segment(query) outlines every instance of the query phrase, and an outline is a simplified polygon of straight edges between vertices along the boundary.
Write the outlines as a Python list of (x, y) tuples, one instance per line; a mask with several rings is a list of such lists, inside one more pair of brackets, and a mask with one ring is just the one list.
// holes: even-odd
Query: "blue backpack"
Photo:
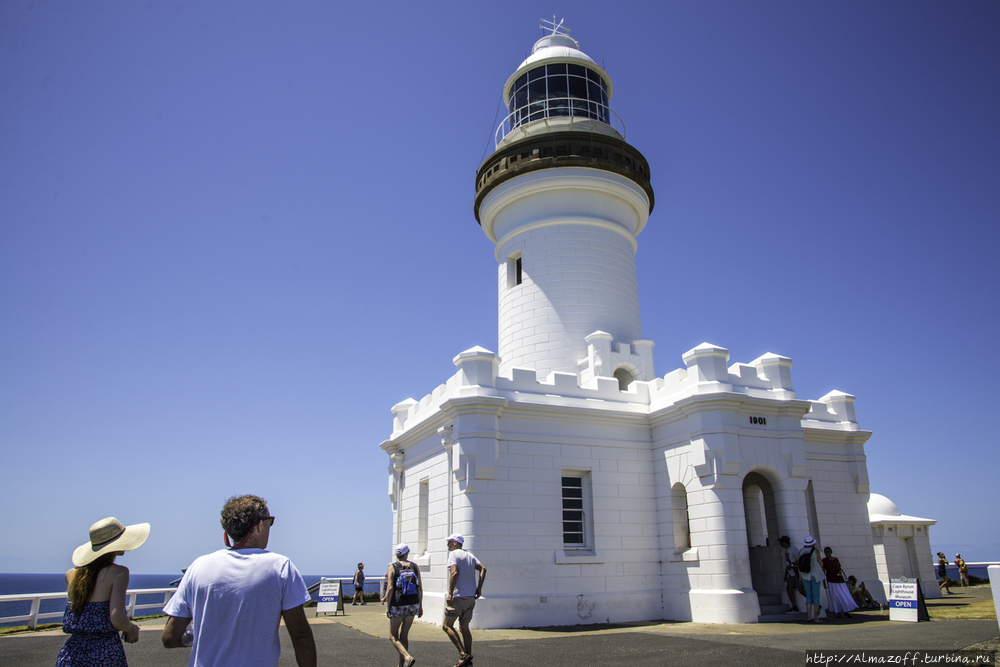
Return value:
[(409, 596), (417, 594), (418, 582), (416, 575), (413, 571), (407, 570), (402, 570), (398, 575), (395, 583), (395, 587), (400, 596)]

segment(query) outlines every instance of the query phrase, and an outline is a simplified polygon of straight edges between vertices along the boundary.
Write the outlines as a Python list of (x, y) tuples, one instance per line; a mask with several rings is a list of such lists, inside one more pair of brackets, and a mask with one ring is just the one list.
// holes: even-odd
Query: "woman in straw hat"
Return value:
[(115, 518), (109, 517), (93, 524), (89, 530), (90, 541), (75, 550), (72, 559), (75, 566), (65, 574), (69, 601), (64, 615), (63, 631), (71, 635), (62, 648), (57, 659), (57, 667), (84, 666), (127, 667), (127, 661), (118, 631), (122, 632), (126, 643), (138, 642), (138, 626), (128, 619), (126, 611), (126, 593), (129, 581), (129, 569), (113, 563), (116, 557), (138, 547), (147, 539), (151, 525), (147, 523), (125, 526)]
[(821, 607), (820, 588), (825, 579), (822, 562), (818, 554), (817, 542), (811, 535), (807, 535), (803, 542), (803, 546), (800, 552), (799, 567), (802, 580), (806, 593), (806, 611), (807, 615), (806, 622), (823, 622), (820, 617)]

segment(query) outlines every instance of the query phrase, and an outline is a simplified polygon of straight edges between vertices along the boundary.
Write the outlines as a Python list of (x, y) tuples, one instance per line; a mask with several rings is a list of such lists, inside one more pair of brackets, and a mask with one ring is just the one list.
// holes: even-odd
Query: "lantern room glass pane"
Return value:
[(528, 95), (528, 102), (534, 102), (543, 101), (546, 97), (546, 82), (544, 78), (539, 80), (530, 81), (527, 87)]
[(607, 107), (608, 98), (605, 84), (598, 73), (581, 65), (562, 63), (555, 63), (538, 67), (517, 78), (507, 105), (511, 113), (512, 127), (549, 117), (561, 117), (570, 116), (596, 119), (607, 123), (610, 116)]

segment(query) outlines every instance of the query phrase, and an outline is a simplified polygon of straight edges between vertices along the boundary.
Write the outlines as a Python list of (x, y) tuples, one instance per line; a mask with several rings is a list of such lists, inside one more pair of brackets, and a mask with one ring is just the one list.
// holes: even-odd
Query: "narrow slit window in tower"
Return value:
[(508, 257), (507, 262), (507, 285), (509, 288), (522, 284), (522, 264), (520, 250), (517, 253)]

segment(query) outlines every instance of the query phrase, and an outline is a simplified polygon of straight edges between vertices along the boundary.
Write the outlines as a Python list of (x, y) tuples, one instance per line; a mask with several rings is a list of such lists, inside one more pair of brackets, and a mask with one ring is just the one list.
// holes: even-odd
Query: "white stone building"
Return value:
[(925, 598), (941, 598), (941, 592), (936, 582), (935, 569), (936, 564), (929, 539), (929, 528), (937, 521), (903, 514), (892, 501), (883, 495), (872, 493), (868, 502), (868, 509), (873, 538), (875, 559), (884, 594), (888, 598), (890, 579), (901, 577), (918, 578), (921, 583), (921, 590)]
[(424, 398), (395, 405), (392, 436), (380, 445), (390, 457), (389, 493), (394, 512), (393, 542), (407, 541), (425, 576), (425, 620), (440, 620), (446, 579), (446, 536), (455, 531), (490, 571), (473, 623), (478, 627), (512, 627), (664, 619), (733, 623), (758, 621), (760, 616), (783, 610), (779, 535), (789, 534), (797, 544), (809, 533), (834, 548), (845, 569), (879, 590), (868, 511), (869, 484), (863, 446), (870, 435), (855, 420), (854, 397), (834, 390), (818, 400), (799, 400), (792, 386), (791, 359), (768, 353), (748, 363), (730, 363), (728, 350), (706, 343), (680, 355), (684, 366), (661, 376), (654, 371), (653, 342), (642, 337), (635, 265), (636, 242), (654, 205), (648, 163), (621, 135), (608, 103), (613, 91), (611, 78), (566, 35), (557, 32), (536, 42), (533, 52), (508, 79), (503, 92), (511, 113), (498, 130), (498, 148), (479, 168), (475, 209), (484, 233), (494, 243), (498, 272), (499, 354), (476, 347), (455, 356), (456, 373)]

